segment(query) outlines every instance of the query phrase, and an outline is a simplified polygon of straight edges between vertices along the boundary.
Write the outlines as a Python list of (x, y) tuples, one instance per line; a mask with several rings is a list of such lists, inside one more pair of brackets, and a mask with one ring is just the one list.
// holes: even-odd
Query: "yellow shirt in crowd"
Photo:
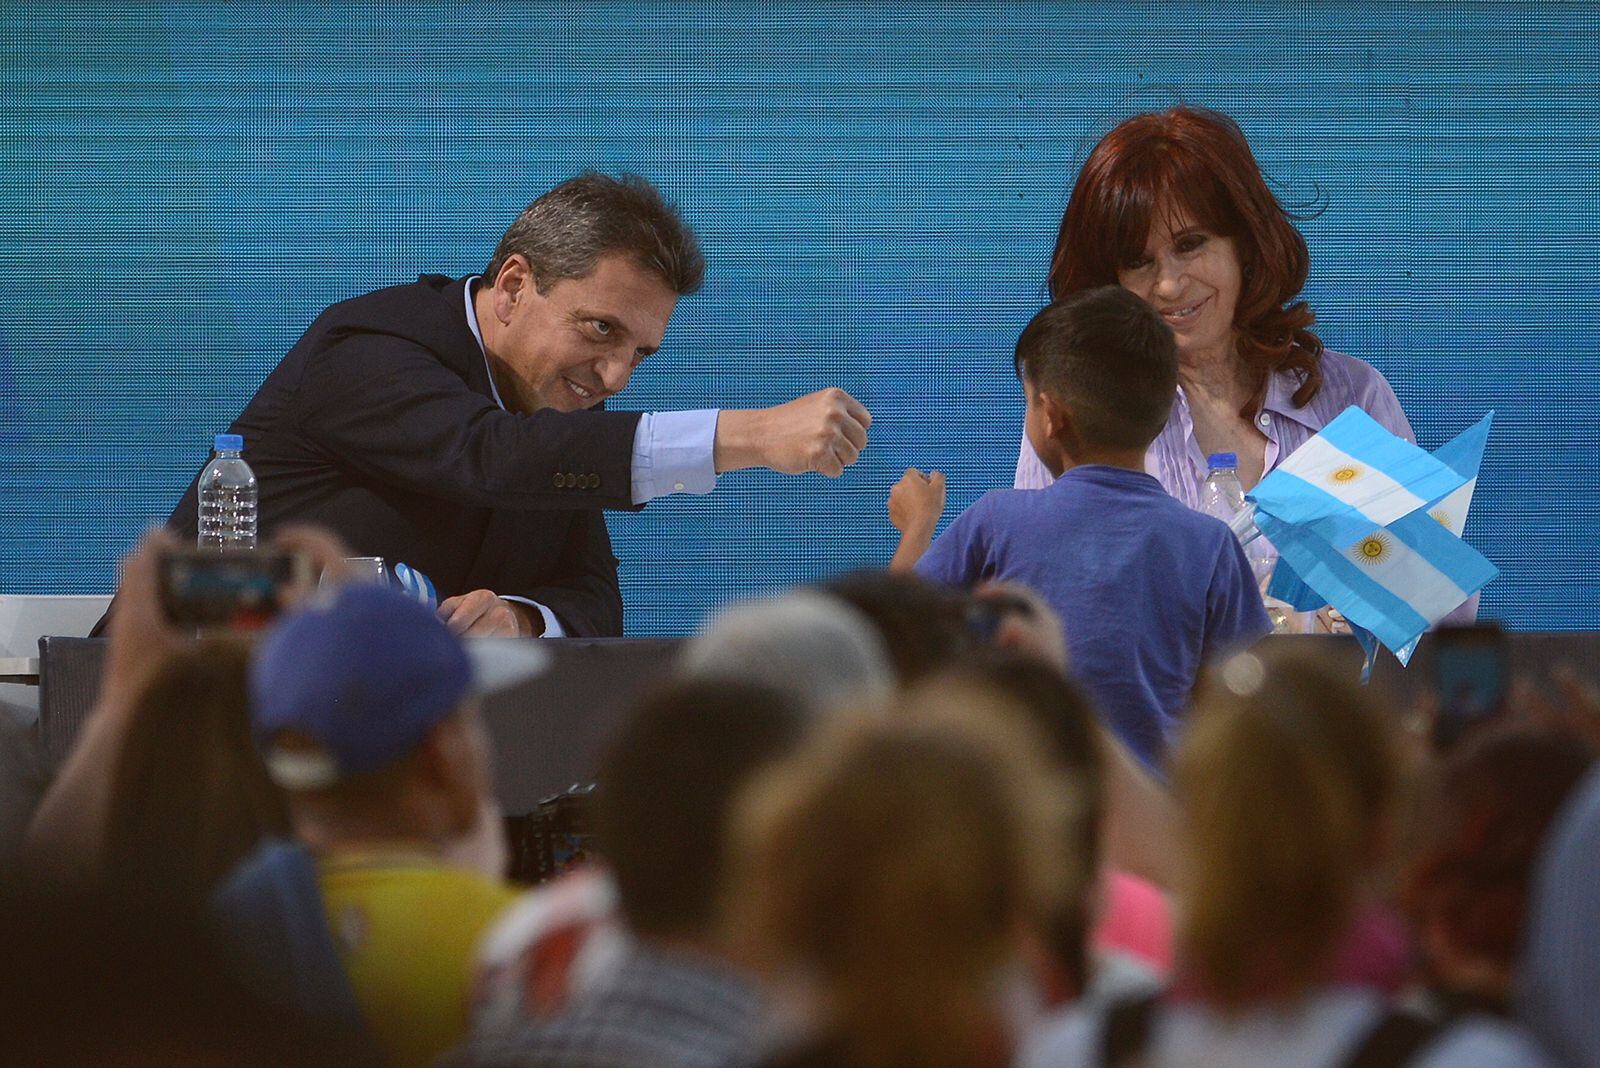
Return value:
[(436, 857), (420, 850), (351, 852), (326, 855), (319, 859), (320, 885), (329, 926), (367, 1024), (381, 1045), (397, 1065), (426, 1065), (465, 1038), (469, 1017), (469, 985), (477, 946), (488, 926), (517, 895), (510, 886), (469, 871), (443, 866)]

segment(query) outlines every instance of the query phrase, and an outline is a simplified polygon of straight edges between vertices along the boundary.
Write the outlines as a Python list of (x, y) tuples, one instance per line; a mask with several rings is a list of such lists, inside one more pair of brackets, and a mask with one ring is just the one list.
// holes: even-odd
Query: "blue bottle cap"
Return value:
[(243, 449), (244, 440), (241, 435), (233, 434), (217, 434), (214, 440), (214, 447), (216, 451), (239, 451)]
[(1223, 469), (1236, 469), (1238, 465), (1237, 454), (1230, 452), (1225, 453), (1215, 453), (1209, 454), (1207, 461), (1210, 469), (1214, 470)]

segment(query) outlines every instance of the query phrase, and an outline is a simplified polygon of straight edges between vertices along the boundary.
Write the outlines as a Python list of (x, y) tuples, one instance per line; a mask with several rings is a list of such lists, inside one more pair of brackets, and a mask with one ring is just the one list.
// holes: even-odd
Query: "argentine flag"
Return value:
[[(1280, 551), (1280, 564), (1268, 592), (1304, 611), (1330, 604), (1349, 620), (1361, 638), (1364, 629), (1407, 662), (1418, 637), (1498, 574), (1495, 566), (1460, 539), (1492, 420), (1492, 413), (1431, 456), (1383, 430), (1365, 414), (1352, 407), (1328, 426), (1345, 423), (1357, 433), (1343, 432), (1330, 449), (1315, 437), (1268, 476), (1250, 496), (1257, 506), (1256, 524)], [(1394, 461), (1376, 477), (1344, 478), (1344, 483), (1369, 482), (1361, 492), (1328, 493), (1309, 483), (1320, 475), (1325, 481), (1347, 468), (1328, 464), (1335, 451), (1349, 456), (1351, 464), (1372, 468)], [(1276, 477), (1290, 467), (1292, 481)], [(1427, 458), (1431, 465), (1417, 463), (1414, 453)], [(1300, 456), (1317, 445), (1311, 457)]]
[(1467, 479), (1421, 448), (1393, 435), (1362, 410), (1352, 405), (1293, 453), (1257, 485), (1248, 498), (1280, 522), (1314, 529), (1332, 543), (1348, 543), (1387, 525), (1458, 489)]

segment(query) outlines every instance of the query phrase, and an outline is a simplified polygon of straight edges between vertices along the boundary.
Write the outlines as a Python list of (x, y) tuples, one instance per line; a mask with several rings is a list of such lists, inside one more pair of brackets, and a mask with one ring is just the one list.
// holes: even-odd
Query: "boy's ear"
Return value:
[(1039, 399), (1044, 417), (1047, 436), (1059, 443), (1070, 458), (1081, 455), (1081, 437), (1078, 432), (1077, 421), (1070, 408), (1053, 394), (1041, 391)]

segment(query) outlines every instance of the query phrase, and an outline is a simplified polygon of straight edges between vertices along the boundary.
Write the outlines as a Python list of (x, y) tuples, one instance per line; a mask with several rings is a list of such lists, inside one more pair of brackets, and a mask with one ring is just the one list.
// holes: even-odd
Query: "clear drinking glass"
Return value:
[[(345, 573), (342, 581), (352, 584), (368, 584), (387, 585), (391, 584), (391, 577), (384, 558), (380, 556), (344, 557)], [(325, 571), (319, 585), (326, 586), (331, 578)]]
[(384, 558), (379, 556), (345, 557), (346, 566), (349, 570), (349, 581), (353, 583), (387, 585), (390, 581), (390, 575)]

